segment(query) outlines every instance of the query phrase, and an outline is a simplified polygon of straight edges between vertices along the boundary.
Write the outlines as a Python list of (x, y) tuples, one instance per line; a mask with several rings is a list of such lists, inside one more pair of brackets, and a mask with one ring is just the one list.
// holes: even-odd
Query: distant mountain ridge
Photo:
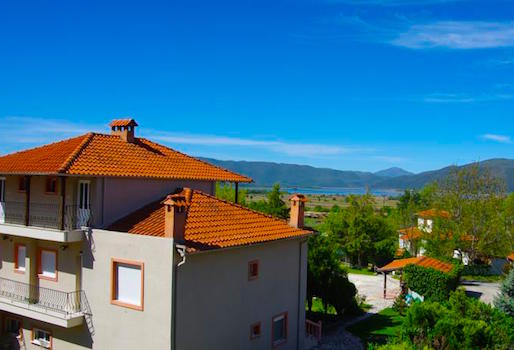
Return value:
[[(450, 170), (456, 166), (449, 166), (441, 169), (414, 174), (399, 168), (386, 169), (375, 173), (358, 171), (344, 171), (326, 168), (317, 168), (312, 166), (269, 162), (219, 160), (207, 158), (201, 158), (204, 160), (227, 169), (249, 176), (253, 179), (255, 186), (270, 186), (277, 182), (286, 187), (334, 187), (361, 188), (366, 186), (376, 189), (395, 189), (420, 188), (428, 183), (442, 179), (449, 174)], [(493, 174), (504, 179), (509, 192), (514, 192), (514, 159), (490, 159), (479, 163), (490, 168)], [(461, 167), (470, 166), (468, 164)]]
[(382, 177), (395, 177), (413, 175), (415, 174), (398, 167), (392, 167), (390, 168), (375, 172), (374, 174)]

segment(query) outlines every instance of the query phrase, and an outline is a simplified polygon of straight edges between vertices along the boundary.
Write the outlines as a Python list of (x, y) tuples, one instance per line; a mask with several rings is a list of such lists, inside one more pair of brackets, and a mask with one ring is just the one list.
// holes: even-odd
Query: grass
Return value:
[(349, 327), (347, 330), (360, 338), (364, 344), (375, 343), (383, 344), (387, 343), (388, 339), (396, 336), (399, 331), (404, 318), (391, 308), (387, 308), (374, 315), (360, 322)]
[[(312, 312), (315, 313), (324, 313), (324, 310), (322, 300), (319, 298), (314, 297), (313, 299), (312, 308)], [(337, 315), (337, 313), (334, 307), (330, 305), (328, 305), (328, 307), (327, 314), (332, 315)]]
[(352, 268), (345, 266), (345, 270), (346, 269), (348, 273), (354, 274), (367, 275), (376, 275), (376, 273), (375, 272), (370, 270), (367, 268)]

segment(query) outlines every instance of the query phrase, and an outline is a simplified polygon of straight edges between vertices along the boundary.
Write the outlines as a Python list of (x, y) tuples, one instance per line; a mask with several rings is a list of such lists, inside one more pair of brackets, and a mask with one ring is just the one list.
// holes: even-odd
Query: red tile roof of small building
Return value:
[(424, 235), (418, 227), (410, 227), (402, 229), (401, 228), (398, 232), (402, 234), (404, 234), (399, 238), (405, 241), (410, 240), (415, 240), (420, 238)]
[(434, 209), (430, 209), (418, 212), (416, 216), (427, 219), (439, 217), (442, 218), (450, 218), (450, 214), (448, 211), (435, 209), (433, 208)]
[(507, 257), (509, 259), (507, 260), (514, 261), (514, 252), (512, 253)]
[(134, 143), (123, 141), (119, 136), (93, 133), (89, 133), (81, 136), (0, 157), (0, 174), (54, 175), (61, 174), (97, 176), (132, 177), (168, 179), (178, 179), (241, 182), (252, 182), (250, 178), (194, 158), (167, 147), (142, 138), (135, 138)]
[(450, 272), (453, 268), (452, 264), (441, 261), (437, 259), (425, 256), (418, 257), (409, 258), (394, 260), (390, 263), (377, 270), (383, 272), (388, 272), (402, 269), (406, 266), (410, 264), (414, 264), (420, 266), (428, 268), (432, 268), (446, 273)]
[[(186, 246), (192, 250), (203, 250), (247, 245), (309, 235), (312, 231), (294, 228), (288, 225), (286, 221), (274, 218), (230, 202), (224, 201), (196, 190), (184, 189), (176, 198), (187, 198), (186, 220), (184, 236)], [(160, 237), (164, 237), (165, 223), (165, 207), (161, 200), (148, 205), (113, 224), (108, 229), (114, 231)], [(166, 198), (173, 200), (173, 195)]]

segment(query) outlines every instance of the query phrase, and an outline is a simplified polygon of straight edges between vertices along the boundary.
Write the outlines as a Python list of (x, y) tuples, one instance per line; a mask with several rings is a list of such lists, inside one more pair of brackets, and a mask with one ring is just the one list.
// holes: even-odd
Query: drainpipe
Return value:
[(172, 239), (172, 246), (174, 245), (177, 253), (181, 256), (181, 261), (177, 264), (175, 264), (175, 259), (174, 254), (172, 257), (173, 261), (172, 284), (172, 318), (171, 320), (172, 324), (172, 328), (171, 350), (175, 350), (177, 345), (176, 346), (176, 342), (177, 326), (176, 328), (177, 320), (177, 312), (176, 308), (177, 302), (177, 296), (178, 274), (178, 267), (184, 265), (186, 261), (186, 246), (179, 244), (174, 244)]

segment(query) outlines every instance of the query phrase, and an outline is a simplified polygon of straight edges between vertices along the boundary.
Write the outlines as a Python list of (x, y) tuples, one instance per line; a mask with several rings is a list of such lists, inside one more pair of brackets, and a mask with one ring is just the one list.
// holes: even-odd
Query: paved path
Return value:
[[(354, 318), (345, 322), (334, 329), (324, 334), (322, 341), (315, 349), (324, 350), (338, 350), (342, 349), (359, 350), (364, 349), (360, 339), (344, 329), (349, 326), (365, 319), (385, 308), (392, 306), (394, 299), (383, 299), (383, 275), (369, 275), (349, 274), (349, 280), (356, 285), (359, 295), (366, 297), (366, 303), (372, 305), (371, 309), (365, 314)], [(399, 281), (388, 277), (387, 282), (388, 291), (399, 290)]]
[(460, 284), (465, 288), (468, 295), (472, 297), (479, 298), (482, 302), (492, 304), (496, 296), (500, 290), (500, 283), (496, 282), (475, 282), (465, 281)]

